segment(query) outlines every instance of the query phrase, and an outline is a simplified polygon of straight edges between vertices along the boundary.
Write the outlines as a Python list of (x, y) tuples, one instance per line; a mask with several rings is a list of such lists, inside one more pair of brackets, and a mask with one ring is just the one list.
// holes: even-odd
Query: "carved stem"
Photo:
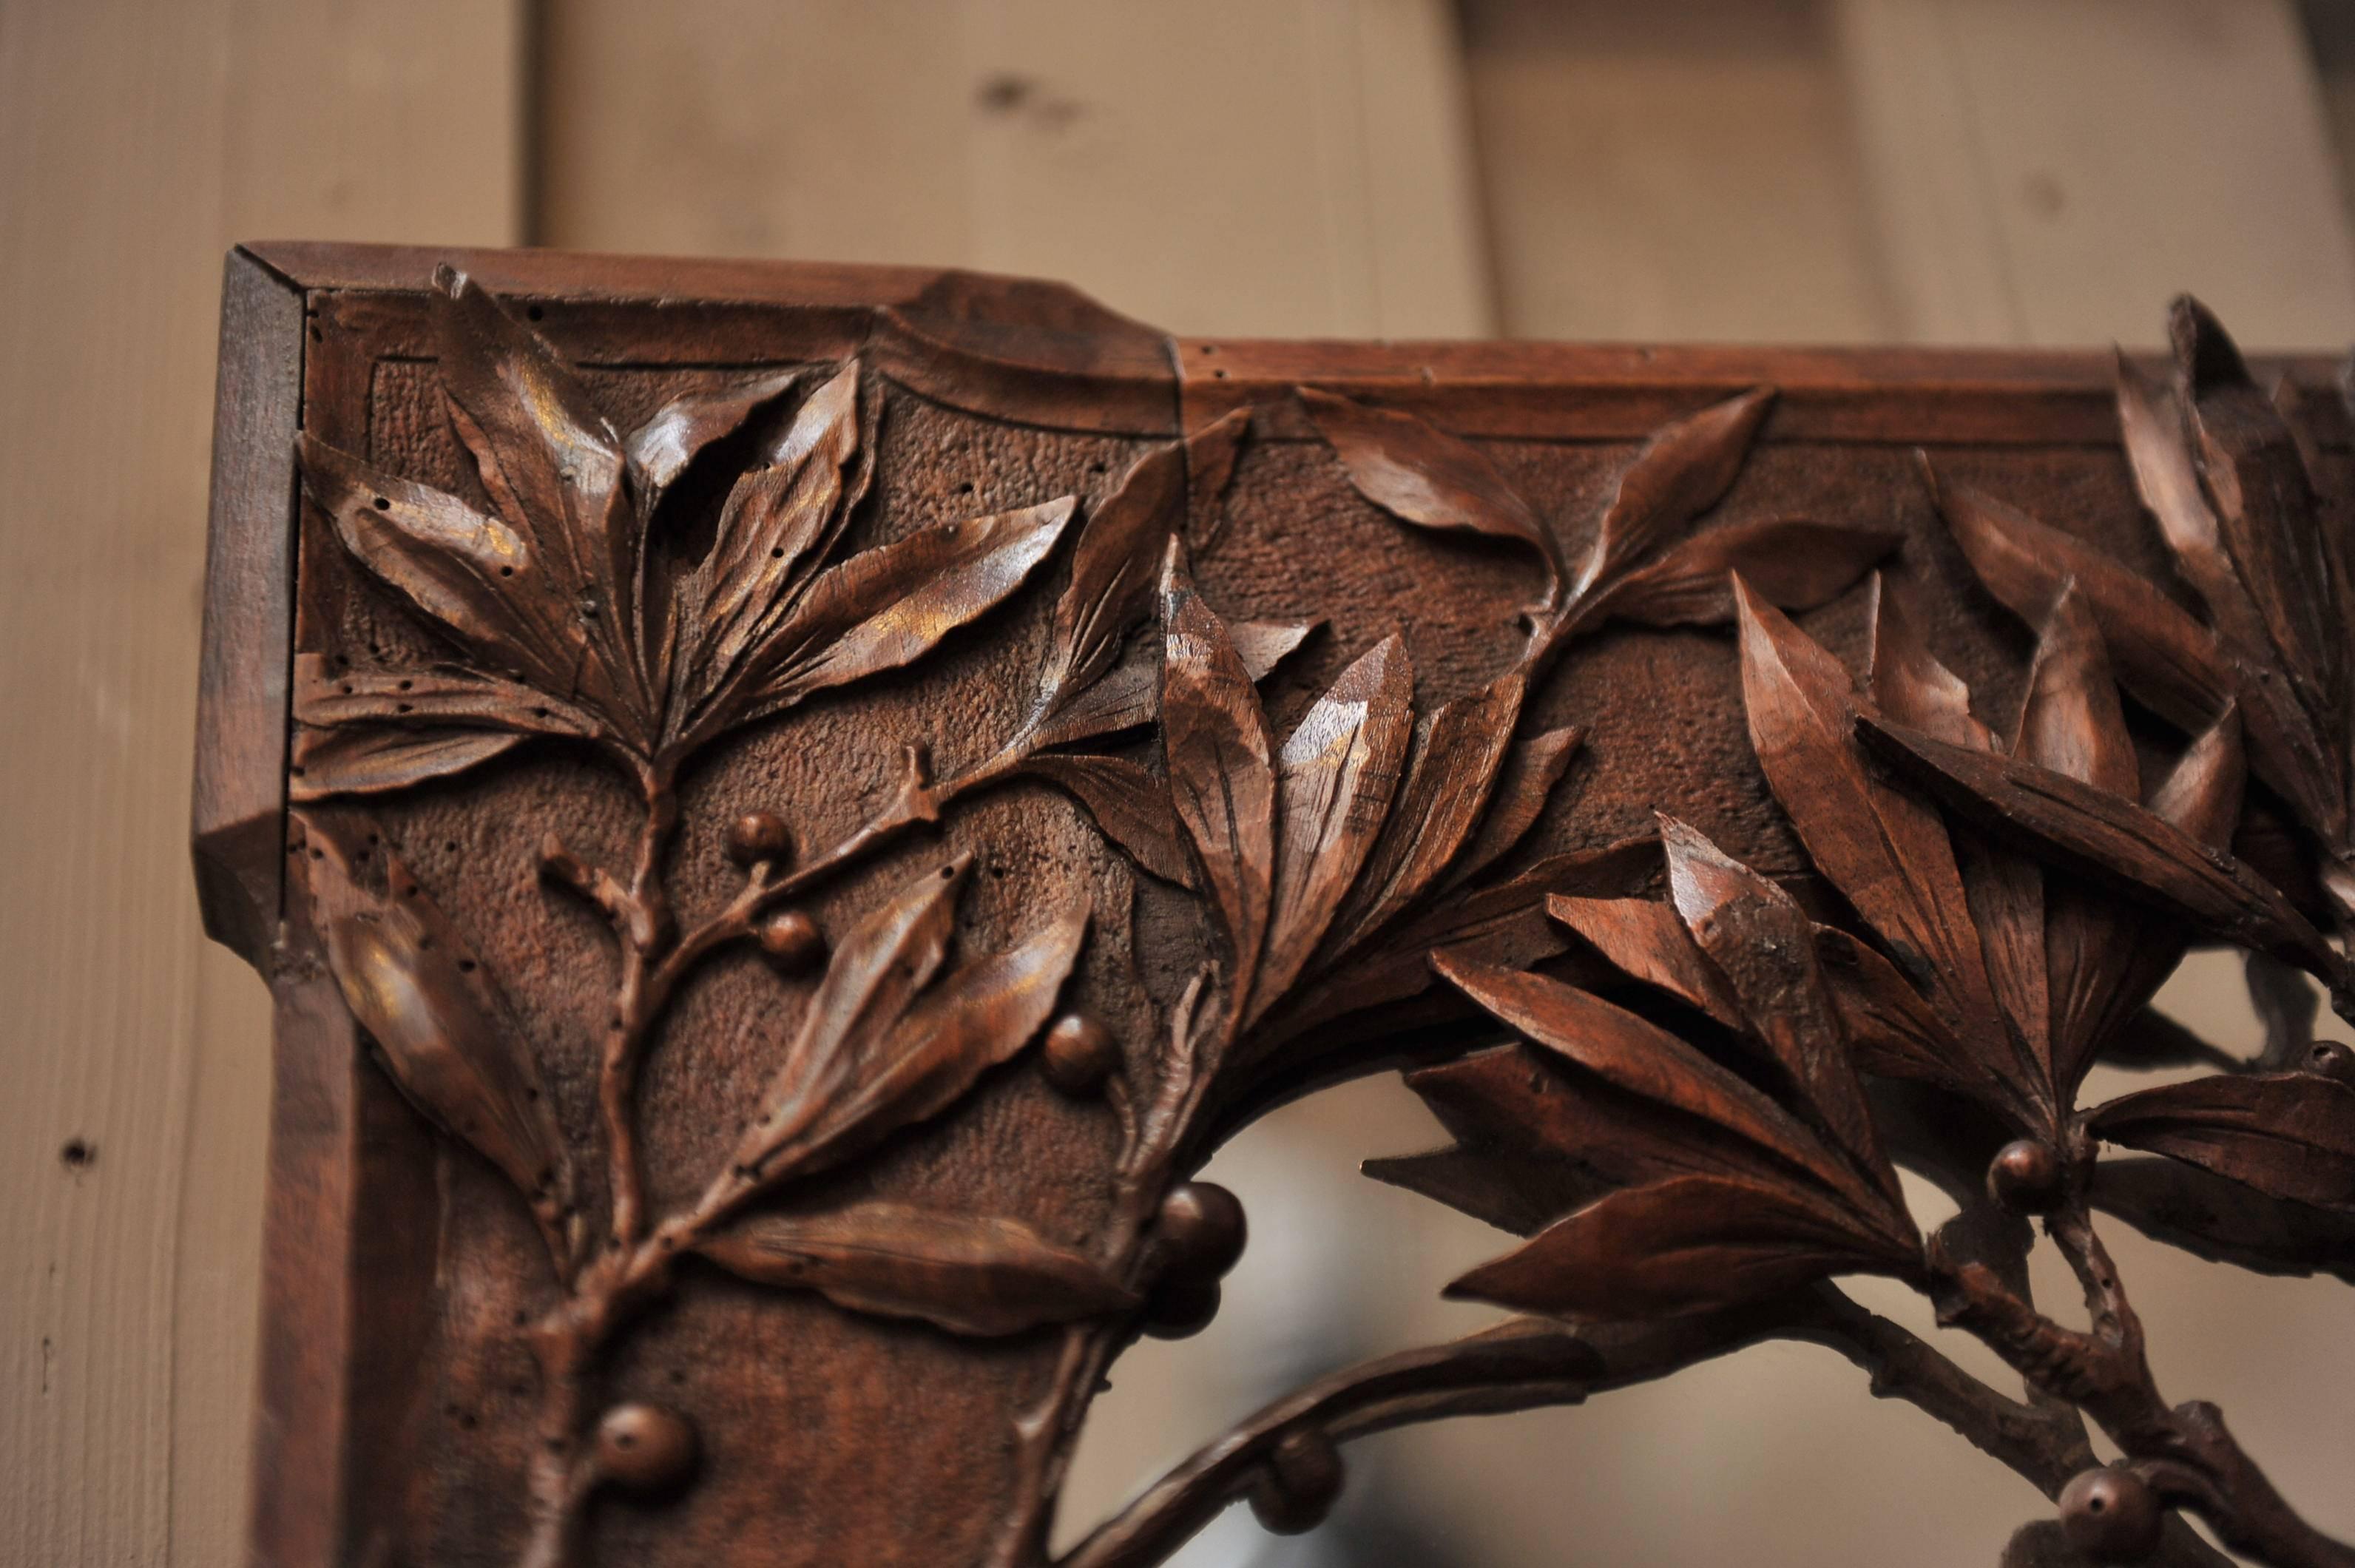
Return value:
[(2160, 1396), (2147, 1364), (2142, 1326), (2079, 1197), (2048, 1221), (2047, 1230), (2083, 1284), (2093, 1324), (2088, 1331), (2071, 1330), (2039, 1314), (1981, 1264), (1953, 1264), (1934, 1248), (1934, 1296), (1941, 1320), (1969, 1330), (2041, 1389), (2075, 1403), (2099, 1422), (2144, 1477), (2173, 1502), (2202, 1514), (2229, 1548), (2280, 1568), (2355, 1568), (2355, 1550), (2318, 1532), (2294, 1511), (2228, 1432), (2215, 1406), (2197, 1402), (2170, 1408)]
[(636, 1146), (634, 1108), (637, 1066), (669, 992), (659, 966), (672, 925), (661, 880), (661, 859), (679, 819), (676, 795), (668, 775), (650, 771), (642, 778), (646, 807), (623, 921), (615, 925), (620, 950), (620, 976), (600, 1063), (599, 1103), (607, 1142), (612, 1205), (610, 1245), (617, 1251), (636, 1242), (643, 1225), (640, 1164)]
[(1268, 1406), (1178, 1466), (1060, 1560), (1055, 1568), (1139, 1568), (1161, 1561), (1259, 1478), (1270, 1452), (1288, 1433), (1314, 1430), (1338, 1443), (1416, 1422), (1580, 1403), (1591, 1393), (1641, 1383), (1788, 1331), (1790, 1305), (1772, 1304), (1729, 1312), (1581, 1330), (1522, 1322), (1459, 1341), (1387, 1356), (1346, 1368)]
[[(1124, 1125), (1113, 1209), (1103, 1243), (1107, 1270), (1134, 1288), (1144, 1285), (1148, 1229), (1199, 1112), (1214, 1067), (1239, 1025), (1239, 1008), (1230, 1007), (1216, 1040), (1206, 1045), (1194, 1036), (1196, 1010), (1211, 971), (1198, 974), (1171, 1016), (1171, 1045), (1151, 1102)], [(1044, 1560), (1048, 1531), (1074, 1447), (1082, 1417), (1111, 1360), (1135, 1332), (1133, 1323), (1077, 1323), (1067, 1331), (1054, 1375), (1039, 1403), (1016, 1421), (1019, 1449), (1015, 1503), (988, 1560), (989, 1568), (1017, 1568)]]

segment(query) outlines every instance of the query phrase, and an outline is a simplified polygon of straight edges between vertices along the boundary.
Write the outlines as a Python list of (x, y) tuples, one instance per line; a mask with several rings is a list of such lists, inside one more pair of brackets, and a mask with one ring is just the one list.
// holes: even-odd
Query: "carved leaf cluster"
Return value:
[(1889, 529), (1799, 517), (1737, 520), (1687, 537), (1690, 525), (1716, 507), (1730, 490), (1771, 407), (1772, 389), (1756, 388), (1660, 427), (1628, 463), (1575, 565), (1570, 563), (1560, 521), (1546, 519), (1484, 451), (1413, 416), (1304, 388), (1298, 397), (1360, 494), (1403, 521), (1423, 528), (1467, 531), (1516, 540), (1536, 550), (1545, 567), (1547, 622), (1563, 636), (1615, 620), (1653, 626), (1723, 624), (1733, 617), (1727, 573), (1742, 571), (1771, 602), (1794, 611), (1817, 607), (1842, 592), (1899, 542)]
[(2121, 355), (2116, 370), (2119, 421), (2137, 490), (2200, 613), (2187, 611), (2171, 592), (2105, 552), (1973, 488), (1939, 485), (1940, 507), (1978, 576), (1997, 598), (2032, 622), (2072, 579), (2100, 624), (2126, 689), (2160, 717), (2195, 735), (2233, 708), (2246, 734), (2251, 770), (2278, 796), (2320, 852), (2320, 880), (2341, 923), (2355, 911), (2355, 882), (2349, 867), (2350, 773), (2349, 611), (2355, 610), (2346, 540), (2319, 507), (2303, 434), (2286, 408), (2258, 388), (2231, 338), (2206, 308), (2187, 296), (2177, 301), (2169, 319), (2176, 359), (2171, 382), (2155, 382)]
[[(1417, 740), (1412, 671), (1402, 637), (1392, 635), (1355, 659), (1278, 743), (1232, 637), (1198, 592), (1175, 547), (1164, 569), (1162, 726), (1170, 801), (1227, 956), (1220, 982), (1229, 1034), (1251, 1029), (1263, 1053), (1313, 1020), (1416, 992), (1429, 983), (1422, 955), (1441, 948), (1462, 953), (1510, 951), (1513, 933), (1536, 916), (1547, 891), (1588, 887), (1627, 875), (1629, 856), (1621, 849), (1553, 856), (1504, 883), (1468, 888), (1505, 857), (1537, 821), (1579, 744), (1575, 730), (1511, 739), (1528, 672), (1518, 665), (1485, 689), (1440, 707)], [(1457, 891), (1443, 904), (1429, 898), (1442, 889)]]
[(755, 460), (729, 489), (709, 549), (697, 561), (672, 560), (660, 528), (663, 497), (698, 456), (781, 403), (804, 379), (792, 372), (668, 403), (636, 431), (620, 432), (550, 347), (469, 280), (444, 269), (432, 295), (447, 416), (470, 455), (489, 511), (307, 437), (300, 449), (304, 485), (349, 556), (452, 646), (453, 659), (422, 668), (352, 669), (344, 660), (307, 655), (297, 667), (295, 790), (300, 798), (394, 789), (472, 766), (534, 734), (591, 740), (634, 767), (666, 766), (731, 727), (787, 709), (815, 693), (909, 663), (1012, 593), (1051, 551), (1074, 513), (1071, 498), (930, 528), (839, 560), (841, 534), (866, 492), (875, 453), (874, 407), (862, 417), (859, 366), (850, 363), (819, 383), (758, 444)]
[[(1457, 1150), (1375, 1165), (1369, 1171), (1519, 1230), (1560, 1201), (1529, 1244), (1457, 1280), (1450, 1292), (1584, 1319), (1648, 1317), (1712, 1308), (1834, 1273), (1908, 1271), (1920, 1246), (1810, 948), (1808, 920), (1787, 895), (1678, 821), (1663, 818), (1671, 902), (1554, 898), (1556, 918), (1629, 937), (1699, 986), (1754, 1055), (1773, 1094), (1685, 1040), (1593, 995), (1536, 974), (1437, 958), (1442, 974), (1536, 1050), (1508, 1047), (1409, 1078), (1461, 1142)], [(1552, 1201), (1530, 1209), (1522, 1179), (1534, 1169)]]

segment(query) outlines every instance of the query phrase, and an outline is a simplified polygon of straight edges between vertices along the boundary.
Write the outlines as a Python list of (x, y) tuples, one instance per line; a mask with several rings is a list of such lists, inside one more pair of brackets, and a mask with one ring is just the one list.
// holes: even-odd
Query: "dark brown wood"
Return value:
[[(1340, 1441), (1412, 1420), (1572, 1401), (1774, 1337), (1826, 1343), (2061, 1502), (2019, 1549), (2215, 1560), (2171, 1510), (2199, 1511), (2239, 1551), (2288, 1568), (2349, 1562), (2276, 1496), (2210, 1407), (2160, 1403), (2093, 1208), (2206, 1254), (2280, 1272), (2347, 1272), (2355, 1108), (2345, 1048), (2316, 1038), (2301, 966), (2348, 1006), (2346, 418), (2318, 360), (2253, 370), (2196, 305), (2179, 306), (2173, 367), (2065, 355), (1218, 343), (1167, 338), (1058, 286), (947, 272), (268, 244), (230, 258), (195, 840), (209, 927), (264, 969), (280, 1000), (255, 1547), (261, 1563), (964, 1563), (1037, 1568), (1088, 1400), (1125, 1343), (1207, 1323), (1249, 1232), (1233, 1195), (1188, 1179), (1222, 1136), (1318, 1084), (1403, 1064), (1455, 1143), (1369, 1169), (1529, 1238), (1453, 1288), (1540, 1317), (1333, 1374), (1213, 1444), (1083, 1539), (1064, 1568), (1140, 1568), (1241, 1498), (1274, 1530), (1312, 1528), (1346, 1484)], [(2193, 942), (2245, 947), (2269, 1040), (2248, 1057), (2183, 1037), (2144, 1005)], [(2018, 1368), (2030, 1397), (1989, 1386), (1827, 1282), (1857, 1271), (1894, 1275)], [(2030, 1212), (2084, 1279), (2093, 1329), (2057, 1326), (2025, 1294)], [(2211, 1075), (2080, 1108), (2094, 1061), (2203, 1065)], [(1964, 1211), (1925, 1240), (1906, 1209), (1900, 1164), (1945, 1185)], [(2081, 1411), (2128, 1456), (2098, 1469)]]
[(259, 965), (273, 938), (281, 905), (287, 724), (294, 536), (289, 526), (294, 494), (293, 441), (300, 417), (305, 295), (283, 276), (241, 249), (231, 252), (224, 264), (221, 349), (216, 411), (197, 724), (204, 740), (196, 761), (190, 827), (206, 932)]

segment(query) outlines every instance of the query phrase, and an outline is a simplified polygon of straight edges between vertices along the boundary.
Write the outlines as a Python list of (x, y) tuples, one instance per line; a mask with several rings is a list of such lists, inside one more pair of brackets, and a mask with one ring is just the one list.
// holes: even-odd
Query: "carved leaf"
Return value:
[(1193, 549), (1205, 554), (1214, 550), (1225, 527), (1224, 501), (1239, 460), (1241, 446), (1252, 427), (1252, 410), (1239, 407), (1186, 438), (1188, 496), (1197, 531), (1190, 535)]
[(1252, 1012), (1262, 1011), (1297, 978), (1363, 864), (1386, 817), (1412, 730), (1412, 673), (1402, 638), (1394, 634), (1355, 661), (1309, 710), (1284, 742), (1275, 763), (1278, 837), (1275, 848), (1270, 919)]
[(1250, 677), (1219, 618), (1197, 594), (1173, 539), (1162, 575), (1164, 645), (1161, 720), (1173, 805), (1191, 842), (1231, 950), (1234, 972), (1229, 985), (1238, 1008), (1252, 990), (1268, 921), (1273, 877), (1275, 789), (1267, 723)]
[(1922, 614), (1904, 579), (1876, 572), (1872, 584), (1872, 638), (1867, 683), (1875, 705), (1887, 715), (1955, 744), (1992, 750), (1997, 743), (1992, 731), (1974, 713), (1972, 695), (1965, 682), (1935, 656), (1921, 629)]
[(2156, 586), (2101, 551), (1970, 486), (1942, 482), (1930, 476), (1937, 505), (1977, 576), (1994, 596), (2031, 624), (2041, 622), (2064, 583), (2073, 580), (2094, 608), (2122, 675), (2137, 696), (2172, 722), (2196, 729), (2214, 719), (2232, 691), (2211, 632)]
[(2330, 1209), (2355, 1211), (2355, 1087), (2320, 1073), (2296, 1072), (2266, 1074), (2219, 1075), (2142, 1091), (2103, 1104), (2089, 1118), (2089, 1125), (2102, 1139), (2173, 1157), (2279, 1198)]
[(465, 771), (507, 751), (526, 738), (519, 733), (492, 730), (447, 728), (405, 729), (373, 728), (298, 729), (292, 742), (289, 795), (295, 803), (315, 802), (339, 795), (386, 793)]
[(1341, 461), (1354, 486), (1364, 497), (1402, 520), (1428, 528), (1463, 530), (1518, 540), (1536, 550), (1547, 566), (1550, 585), (1559, 585), (1561, 574), (1556, 541), (1532, 507), (1480, 449), (1409, 414), (1372, 407), (1303, 386), (1295, 390), (1308, 417)]
[(783, 396), (801, 379), (799, 371), (788, 370), (756, 379), (711, 393), (680, 397), (666, 403), (625, 439), (624, 453), (632, 496), (642, 512), (650, 514), (658, 499), (705, 447), (735, 432), (755, 410)]
[(1843, 1162), (1787, 1112), (1755, 1088), (1688, 1043), (1602, 999), (1541, 976), (1455, 959), (1442, 953), (1432, 959), (1435, 969), (1479, 1006), (1529, 1039), (1628, 1093), (1700, 1119), (1721, 1135), (1766, 1151), (1792, 1168), (1869, 1204), (1878, 1202)]
[(931, 528), (858, 555), (817, 576), (787, 617), (753, 657), (759, 681), (749, 701), (748, 718), (782, 710), (815, 693), (906, 665), (927, 652), (945, 635), (991, 609), (1015, 592), (1052, 549), (1073, 512), (1074, 501), (1066, 497), (1037, 507)]
[(453, 725), (582, 738), (599, 735), (602, 726), (585, 711), (529, 688), (453, 666), (393, 669), (337, 669), (325, 656), (305, 653), (294, 657), (293, 714), (301, 723), (324, 729), (370, 722), (420, 728)]
[(2306, 715), (2280, 682), (2254, 677), (2232, 667), (2211, 633), (2150, 582), (2090, 546), (1966, 486), (1939, 485), (1933, 475), (1938, 506), (1979, 578), (1994, 595), (2031, 624), (2040, 621), (2064, 581), (2073, 579), (2094, 610), (2122, 684), (2152, 710), (2191, 734), (2205, 729), (2234, 700), (2240, 704), (2255, 770), (2298, 806), (2308, 820), (2323, 827), (2343, 820), (2344, 806), (2336, 791), (2337, 772)]
[(1933, 1083), (1980, 1098), (1988, 1098), (1989, 1082), (1955, 1036), (1951, 1027), (1879, 952), (1845, 931), (1818, 924), (1812, 929), (1817, 965), (1845, 1039), (1861, 1070), (1884, 1076)]
[(475, 663), (519, 675), (555, 697), (573, 696), (586, 645), (554, 585), (541, 580), (545, 563), (517, 530), (437, 490), (387, 475), (305, 434), (298, 445), (304, 485), (333, 522), (338, 539), (357, 562), (457, 644)]
[(1517, 1235), (1530, 1236), (1551, 1221), (1612, 1189), (1590, 1170), (1557, 1154), (1449, 1147), (1417, 1155), (1370, 1158), (1361, 1162), (1361, 1173), (1372, 1179), (1407, 1190)]
[(2302, 456), (2288, 428), (2253, 378), (2220, 322), (2188, 294), (2173, 302), (2170, 323), (2202, 478), (2237, 578), (2254, 604), (2276, 658), (2328, 735), (2342, 731), (2339, 706), (2343, 686), (2340, 615), (2330, 599), (2335, 581)]
[(2270, 1275), (2309, 1275), (2325, 1272), (2355, 1284), (2355, 1214), (2268, 1197), (2255, 1189), (2169, 1158), (2105, 1159), (2096, 1166), (2091, 1189), (2092, 1202), (2147, 1234), (2205, 1258)]
[(971, 859), (964, 857), (914, 884), (858, 927), (839, 949), (810, 1005), (808, 1017), (733, 1162), (744, 1182), (762, 1186), (837, 1164), (900, 1128), (939, 1115), (964, 1096), (984, 1072), (1019, 1052), (1042, 1026), (1076, 958), (1090, 916), (1084, 907), (1051, 923), (1016, 947), (967, 963), (934, 989), (924, 990), (945, 946), (955, 892)]
[(954, 901), (972, 859), (966, 854), (912, 881), (855, 927), (836, 947), (795, 1036), (765, 1093), (757, 1121), (742, 1140), (731, 1162), (745, 1180), (789, 1169), (792, 1152), (815, 1145), (810, 1134), (941, 966), (951, 931)]
[(2117, 699), (2105, 643), (2085, 599), (2073, 581), (2065, 583), (2044, 619), (2012, 750), (2014, 755), (2099, 790), (2130, 799), (2140, 797), (2138, 764)]
[(1856, 709), (1852, 682), (1842, 666), (1737, 579), (1744, 692), (1751, 739), (1766, 778), (1813, 860), (1916, 975), (1961, 1021), (1992, 1024), (1992, 993), (1977, 930), (1945, 827), (1934, 810), (1871, 776), (1849, 732)]
[(1773, 388), (1759, 387), (1663, 426), (1646, 443), (1623, 474), (1573, 587), (1573, 597), (1595, 588), (1657, 547), (1717, 502), (1732, 485), (1774, 399)]
[(1103, 832), (1137, 865), (1153, 875), (1190, 890), (1196, 886), (1194, 872), (1165, 782), (1134, 761), (1091, 755), (1045, 754), (1029, 757), (1022, 765), (1024, 772), (1045, 780), (1068, 792), (1086, 807)]
[(847, 471), (858, 456), (860, 439), (858, 368), (854, 361), (811, 392), (760, 464), (740, 475), (723, 505), (711, 548), (682, 582), (683, 635), (689, 639), (686, 670), (690, 690), (699, 693), (717, 689), (795, 603), (812, 568), (838, 533), (848, 509), (843, 505)]
[(1131, 465), (1110, 495), (1092, 507), (1074, 549), (1071, 580), (1056, 605), (1050, 635), (1048, 663), (1040, 679), (1039, 721), (1053, 717), (1070, 699), (1107, 671), (1118, 656), (1127, 632), (1149, 613), (1166, 542), (1179, 517), (1188, 485), (1187, 448), (1172, 442), (1153, 448)]
[(1859, 718), (1859, 731), (1948, 801), (1991, 829), (2014, 834), (2068, 864), (2120, 888), (2127, 896), (2159, 901), (2195, 923), (2241, 944), (2267, 950), (2328, 979), (2338, 972), (2338, 955), (2279, 892), (2234, 858), (2199, 841), (2147, 809), (2022, 760), (1962, 749), (1867, 714)]
[(1423, 727), (1406, 778), (1364, 869), (1334, 922), (1334, 948), (1347, 949), (1380, 929), (1423, 894), (1454, 860), (1482, 817), (1508, 751), (1527, 687), (1527, 670), (1518, 664), (1480, 689), (1444, 703)]
[[(389, 848), (370, 847), (318, 816), (302, 817), (309, 889), (326, 942), (329, 965), (355, 1019), (375, 1041), (396, 1084), (424, 1115), (491, 1161), (526, 1198), (563, 1269), (571, 1255), (573, 1177), (564, 1140), (538, 1083), (537, 1068), (499, 995), (458, 933)], [(382, 891), (362, 871), (371, 859), (381, 865)]]
[(1568, 727), (1534, 735), (1513, 744), (1507, 752), (1504, 765), (1474, 838), (1447, 876), (1448, 885), (1456, 887), (1477, 877), (1508, 854), (1535, 825), (1584, 740), (1583, 728)]
[(1446, 1286), (1445, 1295), (1593, 1320), (1627, 1319), (1692, 1312), (1754, 1297), (1841, 1272), (1898, 1272), (1910, 1262), (1911, 1253), (1859, 1227), (1830, 1202), (1805, 1189), (1713, 1176), (1689, 1176), (1612, 1194), (1551, 1225), (1518, 1251), (1473, 1270)]
[(1443, 952), (1463, 961), (1520, 969), (1563, 952), (1570, 942), (1546, 916), (1546, 900), (1552, 894), (1625, 894), (1655, 880), (1658, 864), (1657, 839), (1647, 835), (1594, 848), (1550, 856), (1505, 881), (1427, 902), (1361, 945), (1348, 945), (1338, 960), (1293, 993), (1261, 1032), (1277, 1040), (1298, 1034), (1313, 1025), (1418, 996), (1434, 981), (1426, 956)]
[(2221, 850), (2232, 843), (2241, 816), (2245, 780), (2238, 709), (2229, 709), (2196, 738), (2148, 800), (2150, 811), (2199, 842)]
[(1768, 1182), (1783, 1181), (1789, 1172), (1774, 1157), (1748, 1143), (1719, 1136), (1681, 1113), (1597, 1081), (1535, 1047), (1508, 1045), (1406, 1074), (1406, 1081), (1457, 1144), (1433, 1154), (1367, 1163), (1366, 1174), (1425, 1193), (1498, 1227), (1526, 1234), (1612, 1190), (1684, 1175), (1703, 1174)]
[(844, 1308), (873, 1315), (924, 1320), (953, 1333), (980, 1337), (1005, 1336), (1133, 1307), (1136, 1298), (1084, 1255), (1048, 1241), (1031, 1227), (1009, 1218), (954, 1213), (888, 1201), (872, 1201), (825, 1215), (757, 1215), (701, 1243), (698, 1250), (719, 1266), (758, 1284), (818, 1292)]
[(543, 340), (468, 278), (445, 267), (436, 270), (432, 300), (441, 381), (449, 398), (455, 424), (500, 515), (549, 555), (570, 592), (596, 592), (610, 610), (621, 607), (607, 595), (634, 567), (635, 549), (627, 508), (617, 506), (623, 463), (620, 439), (572, 372)]
[(1637, 899), (1588, 899), (1553, 895), (1546, 902), (1550, 913), (1599, 950), (1616, 967), (1635, 979), (1659, 988), (1732, 1029), (1743, 1027), (1739, 1003), (1712, 964), (1705, 958), (1673, 906), (1659, 901)]
[(1883, 1153), (1863, 1093), (1816, 966), (1812, 923), (1785, 891), (1727, 855), (1689, 826), (1664, 816), (1659, 819), (1673, 904), (1703, 955), (1738, 1000), (1753, 1035), (1764, 1045), (1795, 1092), (1802, 1112), (1864, 1176), (1878, 1184), (1892, 1207), (1903, 1205), (1895, 1173)]
[(1615, 617), (1652, 626), (1721, 625), (1732, 622), (1736, 613), (1728, 573), (1739, 571), (1763, 599), (1786, 611), (1804, 611), (1827, 603), (1848, 589), (1900, 543), (1898, 534), (1882, 529), (1796, 518), (1774, 518), (1718, 527), (1688, 539), (1625, 577), (1610, 596), (1610, 611)]
[(2183, 575), (2206, 605), (2211, 623), (2228, 640), (2244, 646), (2263, 646), (2264, 627), (2224, 547), (2219, 525), (2201, 487), (2186, 436), (2186, 411), (2171, 390), (2144, 376), (2121, 351), (2116, 355), (2116, 397), (2122, 433), (2139, 496), (2157, 521)]
[[(1033, 739), (1039, 747), (1063, 746), (1152, 725), (1158, 718), (1160, 674), (1157, 658), (1128, 658), (1070, 697), (1054, 717), (1039, 727)], [(1306, 639), (1321, 622), (1236, 622), (1227, 624), (1231, 641), (1254, 684), (1263, 680)]]

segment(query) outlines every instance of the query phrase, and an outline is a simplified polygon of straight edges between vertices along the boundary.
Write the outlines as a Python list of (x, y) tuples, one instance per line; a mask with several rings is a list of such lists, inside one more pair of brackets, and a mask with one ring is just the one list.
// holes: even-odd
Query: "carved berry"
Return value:
[(756, 937), (763, 955), (781, 972), (796, 973), (812, 968), (821, 960), (826, 947), (824, 934), (810, 915), (797, 911), (787, 911), (772, 916), (758, 928)]
[(1071, 1098), (1084, 1098), (1097, 1093), (1120, 1062), (1119, 1049), (1103, 1025), (1089, 1015), (1072, 1012), (1057, 1020), (1047, 1033), (1042, 1052), (1043, 1072), (1051, 1085)]
[(1279, 1535), (1300, 1534), (1323, 1523), (1342, 1492), (1346, 1478), (1346, 1467), (1337, 1445), (1323, 1430), (1305, 1428), (1287, 1432), (1272, 1448), (1264, 1469), (1252, 1484), (1250, 1495), (1251, 1509), (1265, 1530)]
[(1214, 1277), (1181, 1276), (1166, 1279), (1154, 1287), (1147, 1298), (1143, 1324), (1144, 1332), (1156, 1338), (1170, 1339), (1186, 1339), (1203, 1330), (1215, 1317), (1222, 1302), (1222, 1288)]
[(2133, 1563), (2147, 1558), (2159, 1544), (2165, 1510), (2154, 1489), (2129, 1470), (2113, 1467), (2088, 1470), (2073, 1478), (2060, 1496), (2061, 1523), (2070, 1544), (2085, 1556), (2103, 1563)]
[(600, 1476), (625, 1490), (640, 1494), (658, 1493), (676, 1488), (688, 1478), (698, 1460), (699, 1445), (694, 1425), (682, 1415), (654, 1404), (633, 1402), (614, 1405), (600, 1420), (595, 1435), (595, 1463)]
[(1229, 1272), (1240, 1258), (1247, 1243), (1247, 1223), (1241, 1203), (1230, 1189), (1214, 1183), (1189, 1180), (1175, 1186), (1162, 1200), (1155, 1232), (1165, 1260), (1166, 1276), (1214, 1280)]
[(2020, 1139), (2005, 1145), (1991, 1160), (1987, 1178), (1987, 1191), (1998, 1204), (2017, 1213), (2041, 1213), (2052, 1208), (2062, 1196), (2063, 1184), (2061, 1160), (2050, 1146), (2037, 1140)]
[(739, 816), (729, 827), (726, 842), (727, 853), (738, 865), (748, 868), (762, 862), (783, 863), (790, 858), (793, 847), (790, 830), (784, 821), (773, 812), (758, 811)]

